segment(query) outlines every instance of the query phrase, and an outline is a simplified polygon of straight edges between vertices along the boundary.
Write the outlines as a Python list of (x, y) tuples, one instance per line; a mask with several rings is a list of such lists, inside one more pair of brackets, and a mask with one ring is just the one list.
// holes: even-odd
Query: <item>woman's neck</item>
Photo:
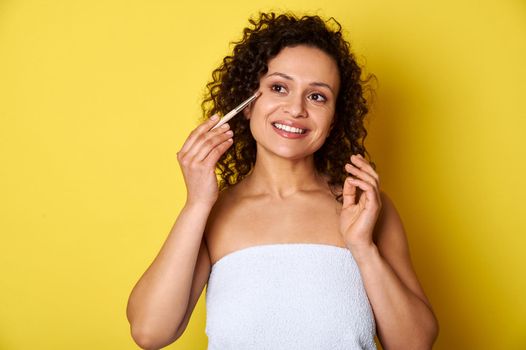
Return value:
[(301, 192), (309, 192), (329, 189), (325, 178), (317, 173), (314, 166), (313, 155), (302, 159), (292, 160), (279, 157), (258, 157), (254, 167), (251, 172), (247, 175), (243, 181), (243, 190), (244, 194), (262, 195), (277, 199), (282, 199)]

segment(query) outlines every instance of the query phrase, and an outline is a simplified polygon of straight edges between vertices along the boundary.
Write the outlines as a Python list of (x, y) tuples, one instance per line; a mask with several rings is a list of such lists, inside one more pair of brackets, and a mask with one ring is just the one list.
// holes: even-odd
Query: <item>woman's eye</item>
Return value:
[(279, 93), (283, 93), (287, 91), (286, 90), (284, 86), (278, 84), (274, 84), (271, 86), (271, 90)]
[(317, 102), (325, 102), (327, 100), (326, 97), (318, 93), (314, 93), (310, 95), (310, 99), (311, 99)]

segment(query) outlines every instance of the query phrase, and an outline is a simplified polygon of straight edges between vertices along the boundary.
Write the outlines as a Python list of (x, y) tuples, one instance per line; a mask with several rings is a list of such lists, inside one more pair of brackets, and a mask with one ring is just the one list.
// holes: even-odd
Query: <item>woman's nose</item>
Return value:
[(289, 101), (287, 101), (287, 103), (285, 111), (291, 115), (291, 116), (296, 118), (299, 117), (305, 117), (307, 113), (306, 112), (303, 96), (300, 94), (291, 94), (289, 97)]

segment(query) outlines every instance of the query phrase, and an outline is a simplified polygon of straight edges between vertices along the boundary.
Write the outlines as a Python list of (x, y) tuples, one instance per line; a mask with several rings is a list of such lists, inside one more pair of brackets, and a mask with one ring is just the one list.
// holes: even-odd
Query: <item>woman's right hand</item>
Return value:
[(216, 163), (223, 154), (233, 143), (233, 134), (228, 123), (223, 124), (222, 126), (212, 130), (211, 129), (220, 119), (216, 114), (209, 119), (201, 124), (192, 131), (186, 140), (181, 149), (177, 154), (179, 165), (182, 171), (187, 191), (187, 204), (203, 204), (211, 206), (216, 202), (219, 193), (215, 170)]

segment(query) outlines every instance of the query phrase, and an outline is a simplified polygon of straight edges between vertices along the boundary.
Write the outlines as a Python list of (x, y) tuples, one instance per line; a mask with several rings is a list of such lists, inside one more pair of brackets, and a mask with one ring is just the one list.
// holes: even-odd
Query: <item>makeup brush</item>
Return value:
[(226, 123), (245, 108), (253, 101), (262, 94), (259, 91), (244, 101), (232, 110), (225, 115), (211, 130), (212, 130)]

